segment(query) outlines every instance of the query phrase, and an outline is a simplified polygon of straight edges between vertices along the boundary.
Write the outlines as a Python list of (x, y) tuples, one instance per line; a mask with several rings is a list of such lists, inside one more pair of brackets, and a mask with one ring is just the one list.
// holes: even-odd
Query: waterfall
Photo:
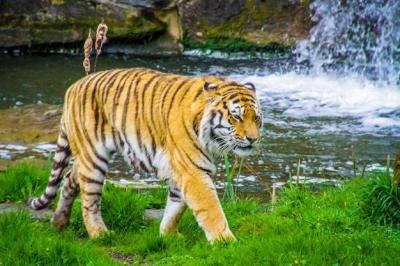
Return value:
[(400, 85), (400, 0), (314, 0), (310, 6), (313, 15), (312, 19), (315, 24), (311, 30), (309, 39), (298, 42), (295, 52), (298, 62), (307, 62), (311, 67), (310, 71), (317, 74), (324, 73), (332, 73), (340, 75), (354, 75), (381, 85)]

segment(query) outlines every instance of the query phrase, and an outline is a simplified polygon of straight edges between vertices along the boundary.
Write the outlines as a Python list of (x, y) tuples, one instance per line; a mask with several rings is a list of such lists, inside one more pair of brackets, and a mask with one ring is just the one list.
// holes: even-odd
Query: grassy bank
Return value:
[[(259, 202), (253, 199), (241, 199), (235, 204), (224, 204), (224, 209), (233, 231), (239, 239), (238, 243), (209, 245), (206, 241), (203, 233), (197, 225), (190, 211), (186, 212), (180, 224), (181, 236), (160, 238), (158, 234), (159, 221), (144, 220), (143, 214), (144, 208), (158, 208), (163, 206), (166, 195), (165, 190), (139, 191), (117, 188), (107, 184), (104, 194), (102, 208), (105, 221), (114, 232), (96, 240), (88, 240), (87, 235), (82, 223), (79, 200), (75, 203), (71, 226), (62, 233), (57, 232), (50, 226), (50, 219), (39, 221), (34, 220), (25, 212), (0, 214), (0, 264), (5, 265), (47, 264), (54, 265), (113, 265), (122, 263), (168, 265), (345, 265), (353, 264), (368, 265), (398, 265), (398, 255), (400, 251), (400, 240), (395, 213), (395, 206), (376, 213), (382, 194), (376, 184), (390, 186), (390, 180), (382, 174), (377, 174), (369, 179), (355, 179), (338, 188), (330, 188), (316, 194), (309, 189), (293, 186), (282, 191), (275, 206)], [(0, 202), (25, 200), (30, 194), (39, 194), (46, 182), (48, 170), (31, 165), (25, 164), (11, 167), (4, 173), (0, 173)], [(394, 195), (393, 189), (388, 189), (387, 194)]]

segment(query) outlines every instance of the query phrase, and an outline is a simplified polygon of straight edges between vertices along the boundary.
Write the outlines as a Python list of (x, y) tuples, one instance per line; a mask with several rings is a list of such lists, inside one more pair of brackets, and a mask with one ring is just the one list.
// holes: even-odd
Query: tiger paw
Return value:
[(208, 238), (209, 242), (213, 244), (216, 243), (227, 243), (236, 242), (237, 240), (236, 238), (230, 230), (227, 230), (221, 233), (217, 234), (216, 234), (213, 236)]
[(70, 220), (70, 213), (66, 212), (55, 212), (52, 221), (52, 223), (55, 228), (60, 231), (64, 230), (69, 224)]
[(160, 231), (160, 235), (163, 236), (170, 236), (183, 237), (183, 236), (178, 230), (174, 229), (169, 230), (163, 229), (165, 230), (161, 229)]
[(94, 227), (90, 226), (92, 227), (87, 227), (87, 232), (88, 230), (89, 237), (93, 239), (101, 237), (102, 235), (106, 235), (109, 231), (108, 230), (105, 226), (96, 226)]

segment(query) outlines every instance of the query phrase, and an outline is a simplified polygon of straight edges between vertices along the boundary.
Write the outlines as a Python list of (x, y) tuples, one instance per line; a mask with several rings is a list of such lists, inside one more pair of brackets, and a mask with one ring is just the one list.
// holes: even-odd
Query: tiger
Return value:
[[(160, 225), (160, 235), (177, 234), (178, 223), (187, 206), (191, 209), (197, 222), (204, 232), (209, 243), (220, 240), (232, 241), (236, 240), (229, 226), (211, 178), (217, 171), (215, 162), (223, 153), (232, 152), (240, 156), (251, 155), (259, 142), (262, 119), (260, 104), (256, 96), (255, 86), (251, 83), (242, 84), (223, 77), (213, 76), (188, 76), (163, 73), (155, 70), (143, 68), (129, 68), (107, 70), (93, 73), (82, 78), (70, 86), (66, 92), (60, 124), (60, 132), (57, 139), (57, 147), (52, 160), (52, 168), (47, 187), (41, 196), (30, 198), (27, 203), (32, 209), (38, 210), (46, 207), (55, 199), (59, 185), (63, 179), (62, 191), (52, 221), (55, 228), (62, 230), (68, 226), (74, 199), (80, 194), (84, 224), (90, 238), (96, 238), (108, 230), (102, 218), (100, 209), (102, 192), (108, 170), (111, 156), (115, 153), (120, 153), (128, 164), (138, 169), (154, 173), (158, 178), (167, 180), (168, 190), (166, 205)], [(69, 171), (62, 175), (69, 164), (70, 158), (74, 158)]]

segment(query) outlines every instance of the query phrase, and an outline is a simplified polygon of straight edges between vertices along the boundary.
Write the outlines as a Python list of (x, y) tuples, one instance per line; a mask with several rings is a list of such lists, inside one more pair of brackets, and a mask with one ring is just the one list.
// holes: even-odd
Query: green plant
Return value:
[[(229, 158), (227, 154), (224, 154), (224, 161), (226, 177), (226, 185), (223, 197), (223, 201), (233, 202), (237, 202), (238, 198), (235, 191), (233, 187), (232, 180), (234, 176), (233, 172), (234, 174), (235, 167), (233, 168), (231, 173)], [(238, 178), (239, 177), (242, 169), (244, 159), (242, 158), (241, 157), (237, 171), (235, 174)], [(237, 164), (237, 159), (234, 165), (236, 166)]]
[(390, 157), (388, 156), (387, 164), (385, 172), (374, 172), (368, 184), (365, 189), (366, 201), (364, 208), (367, 214), (373, 222), (382, 223), (380, 224), (399, 225), (400, 223), (400, 189), (397, 182), (395, 182), (395, 175), (390, 175)]
[(50, 168), (49, 164), (44, 166), (39, 164), (38, 162), (34, 163), (30, 162), (23, 162), (25, 163), (16, 164), (8, 167), (4, 173), (0, 173), (0, 202), (11, 201), (17, 201), (24, 200), (28, 199), (31, 195), (37, 195), (43, 192), (47, 184), (48, 177), (50, 172)]

